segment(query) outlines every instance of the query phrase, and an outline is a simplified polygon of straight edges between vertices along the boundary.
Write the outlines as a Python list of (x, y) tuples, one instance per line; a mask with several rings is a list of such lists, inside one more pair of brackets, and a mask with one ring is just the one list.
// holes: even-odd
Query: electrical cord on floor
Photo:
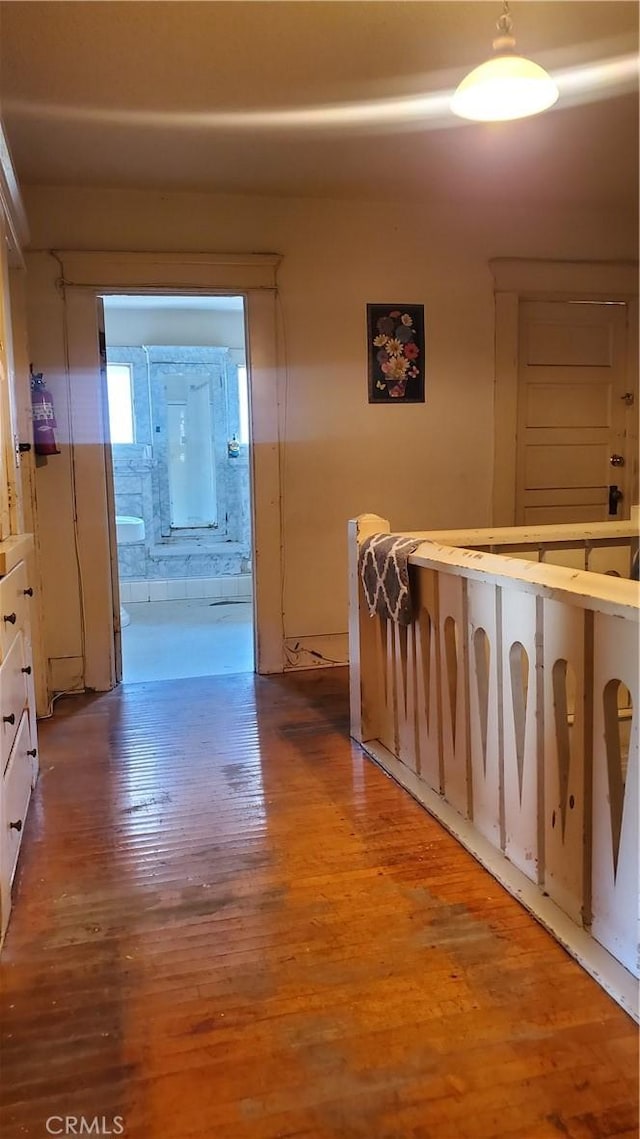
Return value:
[(74, 696), (85, 695), (87, 690), (83, 688), (84, 689), (72, 690), (67, 690), (59, 692), (53, 694), (49, 701), (47, 714), (37, 717), (38, 720), (46, 720), (52, 718), (54, 714), (54, 705), (61, 697), (68, 696)]
[(315, 650), (306, 649), (305, 652), (323, 662), (345, 666), (348, 664), (348, 660), (337, 660), (333, 658), (330, 658)]
[(285, 654), (287, 659), (287, 663), (294, 667), (299, 665), (301, 653), (314, 658), (322, 663), (340, 666), (345, 666), (349, 664), (348, 660), (338, 660), (329, 657), (316, 650), (310, 649), (303, 646), (297, 641), (294, 647), (285, 646)]

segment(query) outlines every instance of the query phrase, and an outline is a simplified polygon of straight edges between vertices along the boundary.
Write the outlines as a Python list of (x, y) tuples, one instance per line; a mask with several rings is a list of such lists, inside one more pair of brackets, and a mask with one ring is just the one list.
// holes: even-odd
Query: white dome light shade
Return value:
[(534, 115), (551, 107), (559, 98), (559, 91), (554, 81), (542, 67), (523, 57), (512, 54), (496, 56), (471, 71), (460, 83), (451, 101), (451, 110), (460, 117), (476, 121), (507, 121)]

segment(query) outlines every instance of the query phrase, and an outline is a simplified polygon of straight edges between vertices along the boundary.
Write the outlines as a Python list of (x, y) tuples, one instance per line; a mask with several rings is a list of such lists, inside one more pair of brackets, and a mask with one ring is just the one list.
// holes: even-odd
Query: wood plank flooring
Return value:
[(124, 1134), (135, 1139), (491, 1139), (630, 1139), (637, 1134), (637, 1031), (630, 1020), (533, 920), (445, 831), (364, 756), (348, 739), (346, 674), (342, 669), (272, 678), (223, 677), (125, 687), (110, 694), (59, 701), (56, 717), (40, 727), (42, 773), (30, 814), (3, 961), (1, 1135), (6, 1139), (55, 1134)]

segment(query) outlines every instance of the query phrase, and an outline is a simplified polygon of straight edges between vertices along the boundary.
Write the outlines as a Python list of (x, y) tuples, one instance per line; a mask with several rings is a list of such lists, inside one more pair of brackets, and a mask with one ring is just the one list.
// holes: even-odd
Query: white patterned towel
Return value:
[(408, 558), (419, 545), (419, 541), (391, 534), (375, 534), (364, 541), (360, 549), (359, 562), (361, 580), (371, 616), (377, 614), (403, 625), (410, 625), (413, 615), (409, 586)]

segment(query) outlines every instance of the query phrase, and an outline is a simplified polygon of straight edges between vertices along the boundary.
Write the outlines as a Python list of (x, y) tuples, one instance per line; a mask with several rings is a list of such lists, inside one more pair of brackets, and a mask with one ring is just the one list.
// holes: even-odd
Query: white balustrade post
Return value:
[[(594, 749), (593, 764), (592, 933), (633, 975), (638, 976), (638, 773), (639, 751), (638, 712), (638, 622), (596, 612), (594, 643)], [(631, 717), (625, 718), (619, 684), (625, 685), (631, 695)]]
[(358, 560), (360, 546), (367, 538), (376, 533), (390, 533), (390, 522), (374, 514), (365, 514), (348, 522), (349, 584), (349, 636), (351, 736), (362, 743), (379, 737), (379, 713), (381, 705), (381, 671), (383, 666), (376, 634), (378, 619), (370, 617), (360, 580)]
[(499, 669), (499, 634), (497, 620), (496, 587), (492, 584), (470, 581), (468, 585), (468, 616), (469, 704), (470, 753), (472, 770), (472, 816), (475, 828), (499, 850), (501, 843), (500, 816), (499, 707), (498, 696), (501, 680)]

